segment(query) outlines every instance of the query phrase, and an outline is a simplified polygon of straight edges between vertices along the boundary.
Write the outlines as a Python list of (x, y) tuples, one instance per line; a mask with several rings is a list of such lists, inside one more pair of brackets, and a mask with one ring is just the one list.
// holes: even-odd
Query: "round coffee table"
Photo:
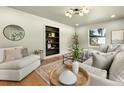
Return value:
[[(59, 75), (66, 69), (67, 69), (71, 70), (72, 68), (72, 66), (70, 65), (63, 65), (63, 66), (55, 69), (51, 72), (50, 77), (50, 81), (52, 85), (57, 86), (64, 86), (64, 84), (62, 84), (59, 80)], [(80, 68), (79, 67), (79, 72), (77, 76), (77, 82), (73, 85), (76, 86), (89, 85), (90, 78), (88, 74), (84, 69)]]

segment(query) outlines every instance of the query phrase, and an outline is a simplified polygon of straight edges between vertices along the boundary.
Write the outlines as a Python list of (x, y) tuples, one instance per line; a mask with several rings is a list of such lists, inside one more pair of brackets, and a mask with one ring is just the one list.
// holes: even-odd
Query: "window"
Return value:
[(89, 32), (89, 45), (92, 46), (99, 46), (101, 44), (105, 44), (106, 34), (106, 30), (103, 28), (92, 28), (94, 29), (90, 29)]

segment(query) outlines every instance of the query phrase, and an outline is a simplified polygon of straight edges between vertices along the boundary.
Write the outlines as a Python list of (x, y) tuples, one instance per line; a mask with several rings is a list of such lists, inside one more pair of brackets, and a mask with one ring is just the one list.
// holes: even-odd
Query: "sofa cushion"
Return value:
[(124, 51), (120, 52), (115, 56), (115, 57), (109, 71), (109, 79), (116, 81), (124, 82)]
[(0, 64), (0, 69), (20, 69), (38, 60), (40, 61), (40, 57), (36, 55), (31, 55), (20, 59), (7, 62), (4, 62)]
[(5, 60), (3, 61), (8, 62), (12, 60), (15, 60), (21, 58), (22, 58), (21, 49), (19, 48), (9, 48), (11, 49), (6, 49), (4, 50), (5, 56)]
[(98, 53), (93, 53), (93, 66), (98, 68), (108, 70), (113, 60), (115, 53), (111, 52), (112, 53), (106, 53), (96, 52)]
[(89, 65), (82, 63), (81, 62), (80, 67), (84, 69), (90, 73), (96, 75), (100, 77), (105, 78), (107, 77), (107, 71), (105, 70), (99, 69)]
[(4, 50), (2, 49), (0, 49), (0, 63), (2, 63), (4, 59)]

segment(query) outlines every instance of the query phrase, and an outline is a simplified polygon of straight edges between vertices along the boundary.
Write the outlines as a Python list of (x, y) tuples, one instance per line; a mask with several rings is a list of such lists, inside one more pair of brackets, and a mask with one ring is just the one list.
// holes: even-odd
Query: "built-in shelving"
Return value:
[(60, 52), (59, 47), (59, 28), (48, 26), (44, 27), (47, 29), (45, 29), (46, 33), (46, 56), (57, 54), (59, 54), (59, 50)]

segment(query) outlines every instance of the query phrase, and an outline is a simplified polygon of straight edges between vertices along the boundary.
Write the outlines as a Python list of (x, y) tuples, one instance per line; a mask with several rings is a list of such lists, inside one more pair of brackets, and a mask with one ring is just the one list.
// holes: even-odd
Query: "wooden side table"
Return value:
[[(63, 65), (62, 67), (55, 69), (51, 72), (50, 77), (50, 81), (52, 85), (57, 86), (64, 86), (64, 84), (60, 83), (59, 79), (59, 75), (66, 69), (70, 69), (71, 71), (72, 66), (71, 65), (69, 66), (70, 65), (66, 66), (68, 65)], [(73, 85), (75, 86), (78, 86), (89, 85), (90, 78), (88, 74), (84, 69), (80, 68), (79, 67), (79, 72), (77, 76), (78, 80), (77, 78), (77, 82)]]

